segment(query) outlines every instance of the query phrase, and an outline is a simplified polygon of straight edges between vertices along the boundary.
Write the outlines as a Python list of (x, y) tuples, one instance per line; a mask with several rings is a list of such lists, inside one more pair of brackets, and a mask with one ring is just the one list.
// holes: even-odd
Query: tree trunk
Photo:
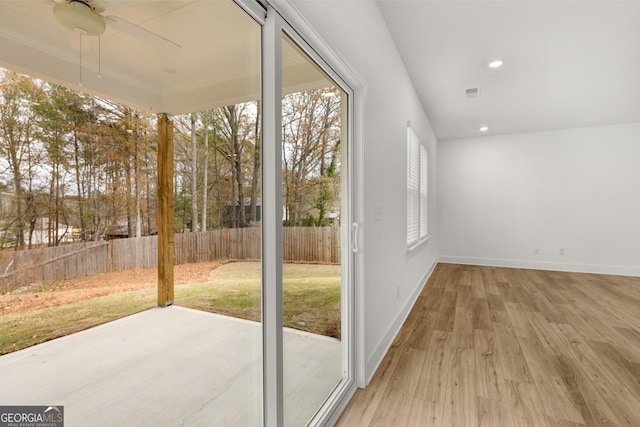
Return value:
[(196, 113), (192, 113), (191, 116), (191, 222), (190, 231), (195, 233), (198, 229), (197, 197), (197, 146), (196, 123)]
[[(241, 187), (236, 187), (238, 169), (237, 169), (236, 164), (238, 160), (237, 144), (238, 138), (238, 131), (236, 117), (236, 105), (232, 105), (225, 108), (228, 122), (230, 127), (231, 134), (230, 135), (229, 157), (232, 175), (231, 186), (232, 191), (231, 200), (231, 228), (239, 228), (239, 210), (236, 204), (239, 197), (237, 190)], [(241, 208), (242, 203), (238, 204)]]
[(80, 222), (80, 230), (81, 228), (80, 240), (84, 242), (86, 239), (86, 227), (84, 214), (83, 191), (81, 182), (81, 178), (79, 156), (79, 146), (78, 141), (77, 134), (78, 133), (74, 132), (74, 165), (76, 173), (77, 201), (78, 207), (78, 211)]
[(13, 174), (14, 172), (14, 177), (16, 212), (16, 250), (24, 248), (24, 221), (22, 209), (22, 201), (23, 197), (22, 186), (22, 177), (17, 159), (14, 159), (12, 163), (14, 165), (18, 165), (18, 167), (14, 167)]
[(254, 127), (255, 141), (253, 157), (253, 167), (250, 202), (250, 221), (256, 222), (258, 221), (257, 210), (257, 196), (259, 193), (259, 183), (261, 163), (261, 145), (260, 122), (261, 104), (259, 100), (257, 103), (257, 109), (255, 125)]
[(134, 124), (133, 134), (134, 142), (134, 175), (135, 183), (134, 181), (135, 199), (136, 221), (136, 232), (135, 234), (138, 238), (142, 236), (141, 202), (140, 181), (139, 149), (138, 138), (139, 138), (138, 131), (138, 120), (137, 115), (133, 117), (135, 121)]
[(55, 241), (54, 246), (58, 246), (60, 241), (59, 231), (60, 219), (60, 179), (59, 164), (56, 163), (54, 168), (55, 174), (55, 235)]
[(47, 246), (55, 246), (55, 235), (54, 228), (55, 208), (55, 204), (54, 191), (55, 193), (54, 177), (53, 172), (52, 174), (49, 186), (49, 199), (47, 208), (48, 208), (47, 234)]
[(146, 183), (146, 198), (147, 220), (147, 230), (150, 235), (152, 231), (152, 225), (151, 220), (152, 216), (151, 207), (151, 195), (150, 182), (151, 180), (149, 174), (149, 154), (145, 152), (145, 161)]
[[(126, 194), (125, 199), (126, 205), (127, 227), (127, 233), (128, 237), (134, 237), (133, 222), (133, 210), (131, 201), (132, 185), (132, 175), (131, 170), (130, 159), (128, 155), (124, 162), (125, 169), (126, 183)], [(115, 211), (114, 216), (115, 218)]]
[(203, 179), (202, 202), (202, 216), (201, 231), (207, 231), (207, 207), (208, 185), (208, 172), (209, 130), (208, 128), (209, 126), (207, 113), (203, 113), (204, 142), (203, 147), (204, 150), (203, 155)]
[(236, 155), (236, 162), (235, 160), (236, 171), (238, 202), (239, 209), (238, 222), (238, 227), (245, 227), (247, 223), (246, 220), (246, 215), (244, 199), (244, 195), (242, 175), (242, 170), (241, 163), (239, 159), (239, 155)]
[(218, 209), (218, 220), (217, 225), (220, 229), (223, 225), (224, 219), (224, 207), (221, 190), (221, 181), (219, 169), (218, 158), (218, 149), (217, 145), (219, 140), (216, 138), (214, 141), (214, 148), (213, 152), (214, 156), (213, 167), (214, 165), (215, 186), (216, 190), (215, 192)]

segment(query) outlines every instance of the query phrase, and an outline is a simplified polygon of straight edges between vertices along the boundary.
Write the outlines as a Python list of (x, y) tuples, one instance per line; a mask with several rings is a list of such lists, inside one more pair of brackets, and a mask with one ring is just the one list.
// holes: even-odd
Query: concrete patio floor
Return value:
[[(152, 309), (68, 336), (0, 357), (0, 405), (63, 405), (66, 427), (128, 426), (261, 426), (262, 404), (261, 385), (261, 328), (259, 323), (173, 306)], [(304, 426), (341, 379), (342, 352), (340, 342), (334, 339), (285, 329), (284, 339), (285, 399), (285, 426)]]

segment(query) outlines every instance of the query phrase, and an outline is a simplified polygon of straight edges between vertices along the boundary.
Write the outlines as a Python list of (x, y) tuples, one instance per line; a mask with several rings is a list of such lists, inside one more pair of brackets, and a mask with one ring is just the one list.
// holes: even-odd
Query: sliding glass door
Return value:
[[(189, 28), (184, 29), (185, 33), (206, 37), (210, 42), (202, 45), (201, 57), (216, 58), (208, 64), (208, 86), (185, 97), (186, 113), (173, 115), (175, 150), (175, 203), (174, 218), (176, 253), (182, 257), (189, 255), (192, 263), (199, 262), (198, 268), (210, 270), (208, 280), (175, 288), (175, 305), (215, 314), (199, 316), (209, 325), (207, 332), (200, 335), (197, 347), (180, 350), (184, 353), (194, 353), (185, 360), (197, 360), (199, 376), (188, 379), (190, 391), (175, 398), (190, 409), (184, 417), (184, 425), (210, 425), (263, 426), (262, 301), (262, 275), (263, 263), (261, 251), (262, 231), (261, 107), (262, 103), (262, 24), (232, 0), (214, 1), (203, 1), (175, 4), (174, 21), (188, 15)], [(198, 324), (184, 324), (184, 335), (194, 334)]]
[(342, 314), (343, 286), (349, 283), (344, 273), (340, 243), (341, 230), (348, 227), (348, 194), (343, 194), (348, 173), (345, 168), (347, 148), (345, 113), (348, 106), (346, 92), (314, 62), (290, 36), (284, 33), (282, 41), (282, 108), (283, 258), (283, 298), (284, 426), (305, 426), (314, 416), (345, 376), (343, 363)]
[(263, 426), (298, 426), (322, 424), (331, 415), (333, 408), (353, 380), (349, 369), (353, 352), (351, 342), (352, 268), (349, 152), (350, 142), (349, 121), (351, 105), (350, 89), (322, 61), (274, 9), (268, 8), (262, 29), (262, 118), (261, 157), (262, 294)]

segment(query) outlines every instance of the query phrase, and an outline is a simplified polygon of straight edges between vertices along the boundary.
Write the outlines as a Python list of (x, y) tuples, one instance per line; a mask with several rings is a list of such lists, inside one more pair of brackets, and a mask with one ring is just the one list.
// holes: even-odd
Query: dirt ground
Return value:
[[(112, 294), (148, 288), (156, 287), (157, 281), (157, 269), (138, 269), (108, 273), (43, 284), (35, 284), (24, 286), (4, 295), (0, 295), (0, 315), (29, 311)], [(174, 280), (176, 285), (188, 283), (203, 282), (209, 281), (211, 271), (221, 265), (230, 261), (213, 261), (194, 264), (183, 264), (174, 266)]]

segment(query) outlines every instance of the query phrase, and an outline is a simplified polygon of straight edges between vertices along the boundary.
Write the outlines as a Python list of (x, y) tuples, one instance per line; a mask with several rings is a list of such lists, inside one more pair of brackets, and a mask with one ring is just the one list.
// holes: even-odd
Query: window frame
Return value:
[(407, 153), (407, 180), (406, 184), (407, 192), (406, 231), (406, 238), (407, 250), (410, 251), (416, 248), (429, 239), (428, 214), (428, 148), (422, 143), (408, 123), (407, 128), (407, 141), (406, 145)]

